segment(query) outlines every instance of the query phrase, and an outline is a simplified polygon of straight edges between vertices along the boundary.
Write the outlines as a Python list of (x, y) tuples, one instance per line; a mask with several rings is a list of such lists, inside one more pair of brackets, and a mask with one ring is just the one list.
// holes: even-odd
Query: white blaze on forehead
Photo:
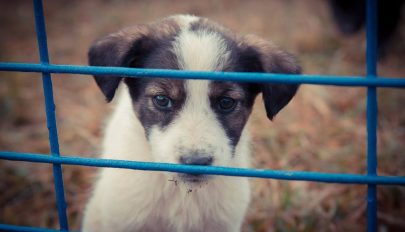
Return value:
[(200, 151), (212, 155), (217, 165), (228, 165), (227, 160), (231, 158), (231, 154), (232, 150), (230, 146), (230, 141), (226, 134), (225, 130), (217, 119), (215, 113), (212, 109), (209, 97), (210, 88), (209, 85), (211, 81), (205, 80), (188, 80), (185, 82), (185, 86), (187, 97), (184, 106), (174, 124), (172, 129), (179, 130), (179, 133), (183, 139), (177, 139), (176, 145), (182, 148), (183, 151)]
[(212, 31), (204, 30), (195, 31), (183, 30), (176, 39), (173, 45), (174, 52), (177, 56), (179, 67), (184, 70), (207, 71), (221, 71), (226, 64), (229, 58), (229, 52), (226, 43), (220, 34)]
[(177, 118), (174, 124), (181, 124), (182, 129), (193, 133), (199, 131), (200, 129), (199, 133), (202, 133), (201, 128), (204, 131), (209, 127), (215, 124), (215, 128), (220, 126), (215, 119), (215, 115), (211, 108), (210, 104), (209, 95), (209, 80), (185, 80), (185, 86), (186, 94), (187, 94), (184, 105)]
[[(203, 80), (187, 80), (185, 84), (186, 87), (187, 97), (185, 104), (185, 108), (183, 109), (193, 112), (193, 114), (196, 114), (205, 117), (207, 117), (207, 115), (210, 110), (210, 105), (208, 96), (209, 92), (209, 82), (211, 81)], [(202, 113), (201, 111), (203, 111), (203, 115)]]

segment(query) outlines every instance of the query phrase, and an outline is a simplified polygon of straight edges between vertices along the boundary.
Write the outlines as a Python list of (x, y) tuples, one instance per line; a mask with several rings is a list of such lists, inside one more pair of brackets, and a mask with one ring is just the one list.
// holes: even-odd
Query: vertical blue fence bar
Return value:
[[(376, 87), (368, 87), (367, 92), (367, 175), (374, 176), (377, 174), (377, 119), (378, 115), (377, 104), (377, 92)], [(367, 16), (367, 49), (367, 78), (377, 78), (377, 29), (377, 0), (367, 0), (366, 8)], [(376, 184), (369, 184), (367, 194), (367, 226), (368, 232), (377, 232), (377, 188)]]
[[(49, 133), (49, 139), (52, 156), (60, 157), (56, 120), (55, 117), (55, 106), (53, 96), (52, 80), (50, 73), (42, 72), (43, 78), (42, 76), (44, 94), (46, 111), (47, 125)], [(40, 60), (42, 64), (49, 64), (49, 58), (48, 53), (46, 31), (42, 0), (34, 0), (35, 25), (36, 29)], [(68, 224), (66, 210), (66, 203), (64, 193), (64, 189), (62, 172), (62, 168), (60, 164), (53, 164), (53, 169), (54, 181), (56, 196), (60, 229), (66, 231), (68, 230)]]

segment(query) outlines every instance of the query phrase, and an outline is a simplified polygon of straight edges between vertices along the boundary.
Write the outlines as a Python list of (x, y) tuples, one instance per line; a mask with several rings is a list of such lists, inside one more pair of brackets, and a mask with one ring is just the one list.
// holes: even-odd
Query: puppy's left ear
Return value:
[[(110, 34), (95, 41), (90, 48), (88, 54), (88, 58), (90, 66), (105, 66), (128, 67), (141, 67), (144, 60), (154, 47), (156, 39), (151, 32), (152, 28), (146, 25), (138, 25), (126, 28), (115, 33)], [(94, 77), (97, 84), (105, 96), (107, 101), (110, 102), (113, 98), (123, 76), (107, 75), (95, 75)]]
[[(241, 50), (241, 54), (240, 58), (246, 72), (264, 72), (273, 73), (296, 74), (301, 74), (301, 68), (294, 56), (278, 48), (270, 42), (252, 35), (245, 36), (240, 39), (239, 47)], [(268, 84), (259, 84), (262, 94), (268, 118), (272, 120), (277, 113), (288, 104), (296, 93), (300, 85), (292, 84), (274, 84), (270, 83)]]

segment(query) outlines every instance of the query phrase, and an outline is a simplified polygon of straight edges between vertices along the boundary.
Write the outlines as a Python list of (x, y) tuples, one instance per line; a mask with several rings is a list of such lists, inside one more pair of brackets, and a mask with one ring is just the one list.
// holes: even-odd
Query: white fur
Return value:
[[(247, 178), (218, 176), (213, 176), (200, 184), (194, 184), (182, 181), (176, 173), (152, 172), (121, 169), (109, 169), (105, 168), (101, 171), (92, 196), (86, 208), (83, 226), (84, 232), (137, 231), (193, 231), (216, 232), (239, 231), (250, 199), (250, 190)], [(244, 129), (232, 157), (232, 148), (225, 131), (211, 109), (208, 97), (209, 91), (209, 81), (185, 81), (187, 98), (183, 108), (173, 122), (162, 131), (157, 127), (151, 129), (149, 141), (146, 139), (144, 129), (133, 111), (132, 103), (126, 86), (122, 86), (113, 115), (108, 122), (103, 143), (103, 153), (102, 158), (143, 161), (177, 163), (182, 150), (205, 150), (214, 156), (214, 165), (240, 167), (249, 167), (250, 141), (248, 134)], [(174, 43), (174, 47), (181, 69), (218, 71), (227, 61), (228, 54), (223, 41), (219, 36), (211, 32), (196, 34), (182, 31)], [(192, 16), (185, 16), (179, 19), (185, 26), (197, 18)]]
[[(173, 174), (119, 169), (108, 169), (104, 168), (101, 172), (92, 197), (86, 208), (83, 226), (83, 231), (185, 231), (239, 231), (250, 199), (250, 189), (247, 178), (216, 176), (200, 186), (189, 186), (180, 180), (176, 183), (173, 179)], [(134, 116), (129, 95), (125, 85), (118, 101), (118, 104), (108, 124), (104, 141), (104, 150), (102, 158), (144, 161), (156, 161), (150, 151), (150, 147), (155, 148), (159, 151), (164, 146), (170, 146), (170, 142), (164, 145), (149, 146), (144, 134), (144, 131), (138, 119)], [(249, 138), (245, 130), (236, 148), (234, 161), (229, 166), (249, 167)], [(188, 132), (188, 139), (196, 138), (199, 133), (207, 134), (200, 131)], [(187, 124), (188, 119), (182, 118), (177, 122)], [(172, 133), (186, 134), (175, 129)], [(191, 130), (197, 130), (190, 122)], [(214, 136), (212, 140), (224, 140)], [(161, 150), (169, 155), (170, 151)], [(224, 133), (217, 131), (213, 133)]]
[(196, 21), (199, 20), (199, 17), (193, 15), (189, 15), (185, 14), (184, 15), (180, 15), (170, 16), (169, 18), (173, 19), (178, 23), (180, 27), (184, 28), (188, 27), (191, 23)]
[(197, 33), (187, 30), (183, 30), (177, 38), (174, 44), (174, 52), (177, 56), (180, 68), (184, 70), (207, 71), (217, 71), (221, 70), (226, 63), (229, 56), (229, 52), (227, 51), (226, 44), (222, 37), (215, 32), (213, 32), (206, 30), (200, 31)]

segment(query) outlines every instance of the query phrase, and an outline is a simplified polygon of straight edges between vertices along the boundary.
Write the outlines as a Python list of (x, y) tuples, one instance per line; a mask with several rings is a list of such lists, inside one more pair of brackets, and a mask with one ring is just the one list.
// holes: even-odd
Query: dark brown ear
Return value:
[[(138, 58), (143, 53), (148, 53), (148, 47), (144, 45), (144, 44), (148, 37), (148, 29), (146, 26), (140, 25), (123, 30), (106, 36), (95, 41), (90, 48), (88, 54), (88, 58), (90, 66), (107, 66), (130, 67), (132, 60)], [(119, 76), (104, 76), (96, 75), (94, 77), (97, 84), (105, 96), (107, 101), (110, 102), (113, 98), (116, 90), (122, 78)]]
[[(294, 56), (278, 48), (270, 42), (254, 36), (250, 35), (241, 38), (239, 46), (241, 50), (241, 58), (245, 66), (249, 69), (245, 71), (254, 72), (283, 73), (286, 74), (301, 74), (301, 68), (298, 64)], [(262, 94), (268, 118), (272, 120), (277, 113), (289, 103), (298, 90), (299, 85), (291, 84), (259, 84)]]
[[(148, 56), (157, 46), (158, 41), (162, 41), (166, 37), (173, 34), (178, 30), (178, 26), (174, 20), (170, 18), (167, 18), (159, 22), (145, 25), (138, 25), (124, 29), (116, 33), (111, 34), (95, 41), (90, 48), (88, 54), (88, 58), (90, 66), (106, 66), (133, 67), (142, 68), (144, 62)], [(107, 101), (110, 102), (113, 98), (116, 90), (122, 78), (121, 76), (112, 76), (98, 75), (94, 77), (97, 84), (105, 96)]]

